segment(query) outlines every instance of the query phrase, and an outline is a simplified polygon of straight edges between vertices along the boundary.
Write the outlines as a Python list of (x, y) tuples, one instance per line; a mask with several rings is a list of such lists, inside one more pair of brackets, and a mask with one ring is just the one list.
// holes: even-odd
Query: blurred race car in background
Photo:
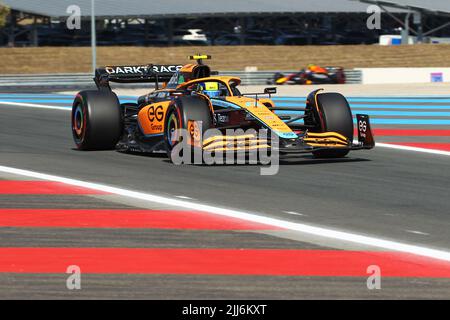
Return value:
[(274, 77), (267, 80), (267, 84), (283, 85), (284, 84), (299, 84), (303, 85), (316, 84), (344, 84), (346, 81), (344, 70), (342, 67), (332, 67), (328, 66), (324, 68), (316, 65), (311, 64), (305, 69), (303, 69), (298, 72), (287, 75), (277, 72)]

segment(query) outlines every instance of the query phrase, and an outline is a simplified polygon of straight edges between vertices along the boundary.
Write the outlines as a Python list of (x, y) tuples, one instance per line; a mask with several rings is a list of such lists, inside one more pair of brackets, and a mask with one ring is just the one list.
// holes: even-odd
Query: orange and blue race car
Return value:
[[(125, 152), (167, 152), (169, 158), (177, 144), (186, 139), (191, 147), (211, 152), (248, 152), (263, 149), (277, 150), (281, 156), (290, 157), (311, 152), (316, 158), (337, 158), (346, 156), (350, 150), (371, 149), (375, 145), (371, 130), (368, 115), (356, 114), (357, 123), (358, 141), (354, 142), (354, 129), (352, 112), (345, 97), (338, 93), (325, 93), (318, 89), (309, 94), (304, 108), (288, 108), (276, 107), (270, 96), (276, 93), (276, 88), (265, 88), (263, 93), (243, 93), (239, 90), (240, 78), (230, 76), (220, 76), (202, 61), (211, 58), (205, 55), (190, 56), (196, 63), (177, 65), (113, 66), (97, 69), (94, 80), (99, 90), (80, 91), (76, 96), (72, 108), (72, 133), (77, 148), (83, 150), (96, 150), (115, 149)], [(136, 103), (120, 103), (117, 96), (110, 87), (111, 82), (129, 83), (144, 82), (155, 83), (155, 90), (138, 98)], [(281, 110), (297, 111), (298, 115), (284, 117), (274, 113)], [(264, 129), (270, 134), (264, 138), (250, 132), (257, 132)], [(175, 133), (184, 128), (191, 136), (186, 138)], [(225, 135), (231, 129), (237, 129), (244, 134)], [(215, 133), (206, 137), (207, 131)]]

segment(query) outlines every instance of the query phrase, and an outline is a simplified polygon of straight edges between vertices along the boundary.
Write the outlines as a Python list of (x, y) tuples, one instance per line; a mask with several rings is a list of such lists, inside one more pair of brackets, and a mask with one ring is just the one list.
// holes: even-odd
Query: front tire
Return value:
[[(180, 143), (184, 143), (183, 147), (179, 156), (184, 158), (182, 153), (187, 150), (190, 154), (189, 158), (193, 164), (194, 149), (196, 148), (183, 141), (183, 135), (176, 134), (180, 128), (181, 129), (188, 133), (190, 129), (188, 126), (190, 121), (198, 121), (202, 124), (200, 132), (195, 133), (203, 137), (205, 131), (213, 127), (212, 113), (208, 103), (204, 98), (192, 96), (187, 96), (176, 99), (175, 102), (168, 109), (166, 113), (164, 132), (164, 139), (168, 157), (174, 163), (179, 163), (173, 159), (172, 150)], [(202, 151), (201, 146), (197, 147)]]
[(72, 134), (77, 148), (81, 150), (104, 150), (113, 149), (118, 141), (123, 131), (123, 124), (119, 101), (117, 97), (113, 92), (89, 90), (79, 92), (75, 97), (72, 108)]
[[(352, 144), (353, 138), (353, 119), (350, 107), (345, 97), (338, 93), (318, 93), (315, 98), (313, 92), (308, 99), (309, 103), (307, 105), (305, 113), (306, 113), (305, 124), (315, 126), (310, 132), (336, 132), (344, 135)], [(349, 149), (325, 149), (314, 151), (313, 154), (316, 158), (339, 158), (344, 157), (349, 153)], [(317, 102), (317, 109), (316, 106), (316, 100)]]

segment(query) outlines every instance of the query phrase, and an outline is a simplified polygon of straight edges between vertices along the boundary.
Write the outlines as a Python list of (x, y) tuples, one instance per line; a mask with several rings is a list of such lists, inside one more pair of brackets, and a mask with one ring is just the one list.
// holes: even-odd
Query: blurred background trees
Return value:
[(4, 26), (6, 23), (7, 17), (10, 11), (10, 9), (1, 3), (0, 4), (0, 28)]

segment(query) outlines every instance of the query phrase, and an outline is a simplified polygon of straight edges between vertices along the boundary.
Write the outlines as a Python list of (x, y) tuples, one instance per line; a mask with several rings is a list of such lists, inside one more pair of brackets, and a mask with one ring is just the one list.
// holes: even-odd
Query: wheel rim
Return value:
[(175, 112), (172, 112), (169, 117), (167, 125), (168, 125), (167, 135), (167, 139), (168, 143), (171, 148), (179, 141), (178, 131), (179, 127), (179, 122)]
[(81, 140), (84, 134), (85, 124), (85, 119), (83, 109), (81, 105), (82, 104), (78, 104), (74, 112), (73, 117), (72, 125), (73, 131), (77, 139), (77, 140)]

